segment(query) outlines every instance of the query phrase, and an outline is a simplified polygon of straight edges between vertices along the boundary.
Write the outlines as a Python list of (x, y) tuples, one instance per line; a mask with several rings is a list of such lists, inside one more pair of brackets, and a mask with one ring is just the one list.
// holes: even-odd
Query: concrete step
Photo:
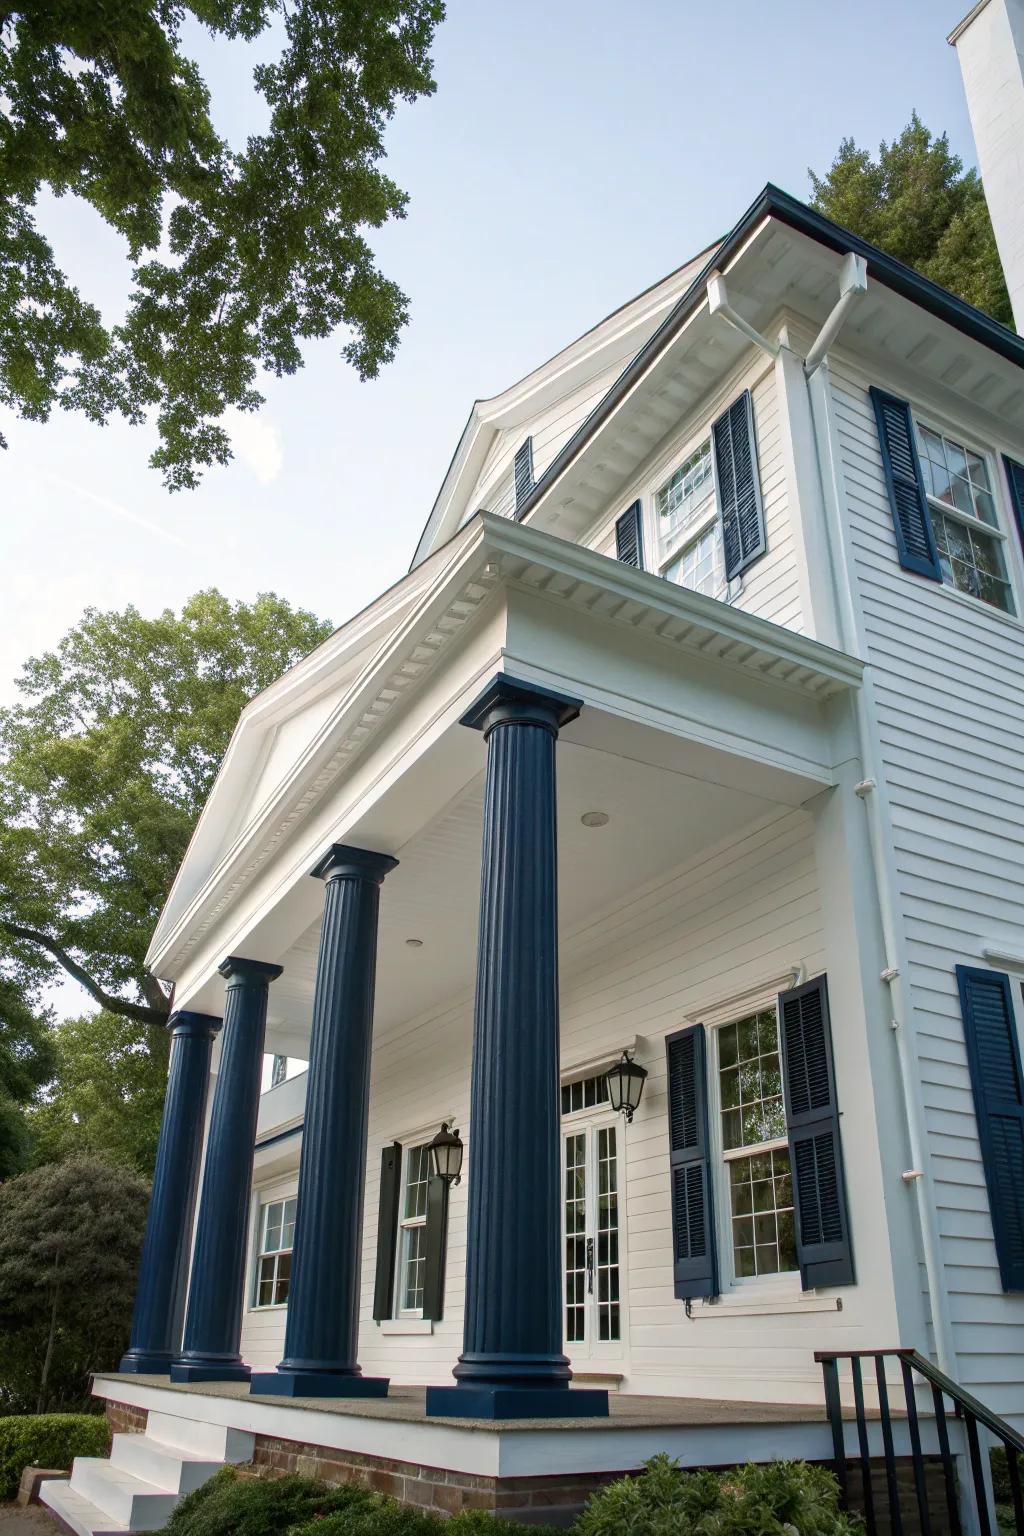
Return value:
[(127, 1536), (126, 1529), (72, 1488), (69, 1481), (50, 1480), (40, 1487), (40, 1502), (48, 1508), (77, 1536)]
[(108, 1514), (117, 1529), (134, 1532), (161, 1530), (179, 1501), (179, 1495), (174, 1491), (157, 1486), (113, 1465), (106, 1458), (76, 1457), (72, 1468), (71, 1489)]
[[(164, 1446), (180, 1449), (210, 1461), (242, 1463), (252, 1460), (254, 1437), (252, 1433), (194, 1419), (188, 1419), (165, 1413), (153, 1411), (149, 1413), (145, 1437)], [(198, 1399), (192, 1399), (190, 1406), (195, 1404)]]
[(206, 1458), (185, 1449), (160, 1443), (147, 1434), (119, 1433), (114, 1435), (110, 1460), (111, 1465), (155, 1486), (184, 1496), (203, 1485), (224, 1464), (221, 1460)]

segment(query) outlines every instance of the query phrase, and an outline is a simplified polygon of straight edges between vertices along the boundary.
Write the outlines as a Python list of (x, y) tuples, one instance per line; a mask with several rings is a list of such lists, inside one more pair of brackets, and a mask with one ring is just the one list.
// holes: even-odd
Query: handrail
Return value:
[(865, 1405), (862, 1360), (874, 1362), (892, 1536), (902, 1536), (903, 1527), (885, 1361), (898, 1359), (902, 1376), (916, 1498), (922, 1536), (931, 1536), (932, 1526), (914, 1376), (914, 1372), (931, 1386), (936, 1432), (944, 1480), (948, 1531), (961, 1536), (959, 1485), (949, 1435), (944, 1398), (949, 1398), (964, 1425), (979, 1536), (993, 1536), (983, 1452), (978, 1432), (979, 1424), (1003, 1444), (1006, 1464), (1017, 1536), (1024, 1536), (1024, 1501), (1018, 1457), (1024, 1453), (1024, 1436), (914, 1349), (816, 1351), (814, 1358), (822, 1367), (826, 1406), (833, 1440), (833, 1465), (844, 1507), (849, 1499), (848, 1472), (838, 1363), (848, 1360), (851, 1371), (865, 1517), (870, 1536), (877, 1531)]

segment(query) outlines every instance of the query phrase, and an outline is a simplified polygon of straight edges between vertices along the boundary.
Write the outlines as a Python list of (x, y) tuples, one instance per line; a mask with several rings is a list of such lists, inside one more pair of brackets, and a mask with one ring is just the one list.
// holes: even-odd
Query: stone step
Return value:
[(201, 1486), (223, 1466), (222, 1460), (203, 1457), (193, 1452), (156, 1441), (147, 1434), (119, 1433), (114, 1435), (110, 1460), (111, 1465), (155, 1486), (185, 1496)]
[(72, 1468), (71, 1489), (108, 1514), (117, 1529), (135, 1532), (161, 1530), (179, 1501), (179, 1495), (174, 1491), (157, 1486), (113, 1465), (106, 1458), (76, 1457)]
[(187, 1419), (166, 1413), (150, 1411), (145, 1437), (164, 1446), (180, 1449), (211, 1461), (241, 1463), (252, 1460), (254, 1437), (251, 1433), (195, 1419)]
[(116, 1523), (109, 1514), (101, 1510), (79, 1493), (72, 1489), (69, 1481), (50, 1480), (40, 1486), (40, 1503), (50, 1509), (75, 1536), (128, 1536), (125, 1527)]

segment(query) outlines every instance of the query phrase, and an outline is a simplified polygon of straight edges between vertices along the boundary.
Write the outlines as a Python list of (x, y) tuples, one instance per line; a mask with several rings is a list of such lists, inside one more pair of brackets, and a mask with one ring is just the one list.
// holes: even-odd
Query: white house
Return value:
[[(246, 708), (154, 936), (148, 964), (176, 988), (171, 1076), (131, 1348), (120, 1373), (95, 1382), (121, 1428), (149, 1427), (44, 1496), (77, 1530), (97, 1529), (94, 1505), (136, 1530), (157, 1527), (178, 1495), (223, 1459), (327, 1469), (435, 1506), (546, 1508), (592, 1483), (665, 1447), (694, 1465), (831, 1450), (816, 1354), (914, 1347), (998, 1414), (1024, 1428), (1024, 817), (1024, 340), (769, 185), (725, 238), (471, 414), (406, 575)], [(622, 1054), (647, 1074), (631, 1119), (616, 1107)], [(310, 1064), (260, 1095), (264, 1051)], [(459, 1182), (435, 1171), (456, 1145), (449, 1129), (466, 1150)]]

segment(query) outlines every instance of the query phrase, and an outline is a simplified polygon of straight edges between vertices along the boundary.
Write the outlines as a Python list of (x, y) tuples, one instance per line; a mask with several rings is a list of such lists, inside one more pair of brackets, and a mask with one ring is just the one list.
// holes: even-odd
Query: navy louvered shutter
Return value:
[(621, 563), (638, 568), (643, 569), (642, 510), (641, 500), (637, 500), (617, 519), (615, 527), (616, 549), (616, 557)]
[(449, 1192), (449, 1187), (446, 1180), (435, 1174), (428, 1180), (424, 1245), (423, 1317), (437, 1322), (443, 1318), (444, 1304)]
[(875, 412), (884, 472), (894, 525), (899, 561), (903, 569), (941, 582), (941, 572), (920, 464), (910, 404), (872, 386), (869, 390)]
[(1024, 1082), (1009, 977), (1003, 973), (957, 965), (956, 971), (972, 1089), (1003, 1291), (1024, 1291)]
[(1024, 465), (1004, 455), (1003, 462), (1008, 481), (1012, 506), (1019, 536), (1024, 547)]
[(826, 979), (824, 975), (779, 995), (779, 1015), (786, 1115), (795, 1206), (797, 1255), (803, 1289), (854, 1283), (854, 1271), (844, 1178)]
[(534, 486), (532, 438), (528, 436), (516, 453), (514, 462), (515, 506), (517, 515)]
[(722, 526), (726, 577), (730, 580), (739, 575), (767, 551), (766, 532), (759, 477), (752, 400), (748, 389), (714, 422), (712, 430), (715, 460), (716, 484)]
[(704, 1028), (698, 1024), (666, 1038), (673, 1252), (675, 1295), (681, 1299), (715, 1296), (719, 1293), (707, 1116), (706, 1044)]
[(373, 1317), (377, 1322), (393, 1316), (393, 1293), (395, 1272), (401, 1174), (402, 1145), (395, 1142), (382, 1149)]

